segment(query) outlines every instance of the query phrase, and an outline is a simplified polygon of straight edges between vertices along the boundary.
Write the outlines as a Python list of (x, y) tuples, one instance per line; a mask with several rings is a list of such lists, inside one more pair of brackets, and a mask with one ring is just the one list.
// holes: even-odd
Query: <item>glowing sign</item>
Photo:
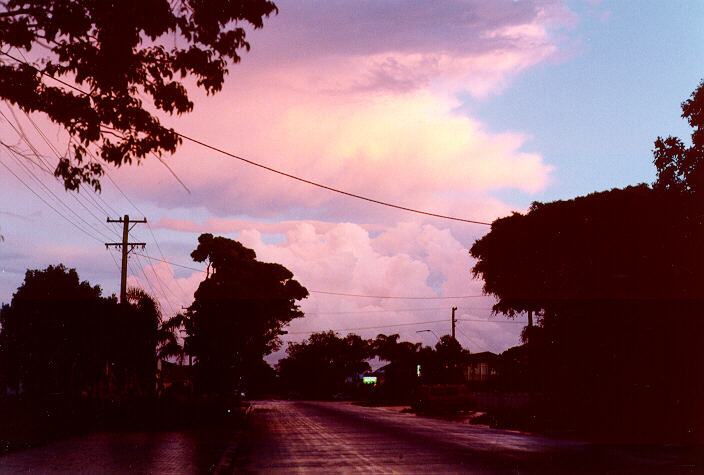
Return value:
[(377, 377), (375, 376), (364, 376), (363, 379), (363, 384), (376, 384), (377, 382)]

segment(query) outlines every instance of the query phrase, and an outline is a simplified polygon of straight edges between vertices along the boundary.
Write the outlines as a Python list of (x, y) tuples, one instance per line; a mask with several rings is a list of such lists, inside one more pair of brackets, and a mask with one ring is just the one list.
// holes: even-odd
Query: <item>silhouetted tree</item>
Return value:
[[(527, 214), (516, 214), (495, 221), (489, 233), (474, 243), (470, 252), (478, 260), (472, 272), (484, 280), (484, 291), (499, 299), (493, 310), (512, 316), (530, 310), (536, 312), (542, 330), (536, 342), (541, 347), (533, 360), (544, 362), (546, 388), (562, 402), (554, 407), (564, 409), (564, 418), (573, 418), (571, 423), (615, 437), (626, 432), (631, 436), (673, 437), (701, 428), (701, 418), (694, 416), (697, 400), (702, 394), (702, 367), (699, 349), (702, 343), (702, 285), (704, 281), (704, 245), (701, 220), (691, 196), (676, 191), (640, 185), (547, 204), (534, 203)], [(658, 413), (645, 421), (642, 414), (656, 407)]]
[(520, 355), (523, 375), (534, 377), (541, 372), (541, 389), (550, 391), (559, 403), (551, 407), (579, 426), (593, 429), (610, 437), (693, 440), (704, 440), (704, 414), (699, 406), (704, 395), (704, 367), (700, 348), (704, 342), (704, 194), (704, 81), (682, 105), (683, 115), (693, 128), (691, 147), (678, 138), (657, 138), (653, 154), (658, 178), (652, 188), (642, 185), (546, 204), (534, 203), (527, 214), (516, 214), (493, 222), (491, 232), (473, 244), (470, 254), (478, 260), (472, 274), (483, 279), (485, 292), (499, 298), (493, 310), (511, 316), (531, 310), (538, 314), (538, 328), (532, 330), (526, 346), (511, 356)]
[[(371, 368), (367, 361), (372, 355), (370, 343), (355, 334), (350, 334), (345, 337), (339, 337), (333, 331), (314, 333), (306, 340), (300, 343), (289, 343), (286, 351), (287, 357), (279, 360), (278, 369), (282, 384), (285, 389), (292, 390), (303, 396), (317, 398), (327, 398), (337, 393), (345, 392), (349, 387), (355, 385), (357, 376)], [(348, 385), (348, 379), (355, 380)]]
[(687, 146), (681, 139), (670, 136), (664, 139), (659, 136), (655, 142), (654, 157), (654, 163), (657, 169), (657, 179), (654, 185), (657, 188), (662, 188), (692, 194), (704, 191), (704, 81), (702, 81), (688, 99), (682, 103), (682, 117), (686, 119), (693, 129), (691, 136), (692, 146)]
[(52, 393), (75, 395), (77, 391), (96, 380), (101, 368), (101, 354), (104, 349), (98, 336), (101, 332), (103, 323), (97, 316), (104, 307), (99, 286), (92, 286), (86, 281), (81, 282), (75, 270), (59, 265), (49, 267), (44, 270), (27, 270), (24, 282), (13, 295), (11, 304), (3, 306), (0, 316), (0, 359), (8, 377), (8, 384), (19, 389), (20, 383), (25, 393), (31, 396), (42, 396)]
[(161, 328), (162, 318), (160, 306), (154, 298), (142, 289), (138, 288), (129, 288), (127, 294), (127, 301), (130, 305), (118, 312), (119, 327), (114, 330), (116, 334), (112, 341), (116, 344), (112, 355), (109, 356), (124, 373), (124, 380), (123, 385), (134, 387), (133, 395), (144, 396), (151, 395), (156, 387), (156, 359), (164, 350), (163, 345), (171, 339), (173, 335)]
[[(117, 166), (140, 160), (151, 154), (173, 153), (181, 140), (173, 130), (163, 126), (153, 110), (179, 114), (192, 111), (193, 105), (183, 81), (187, 77), (209, 94), (220, 92), (229, 64), (240, 61), (239, 50), (250, 48), (245, 32), (245, 23), (257, 28), (263, 27), (263, 18), (277, 11), (276, 6), (269, 0), (178, 0), (174, 1), (152, 0), (91, 1), (87, 0), (2, 0), (0, 4), (0, 45), (4, 54), (0, 55), (0, 98), (8, 100), (27, 112), (42, 112), (70, 134), (73, 155), (60, 159), (55, 174), (63, 179), (67, 189), (77, 189), (82, 182), (99, 189), (102, 164), (88, 157), (94, 149), (105, 162)], [(47, 79), (42, 75), (52, 76), (76, 84), (86, 95)]]
[(381, 359), (394, 363), (405, 363), (414, 364), (416, 359), (417, 354), (422, 345), (421, 343), (415, 343), (399, 341), (400, 335), (398, 334), (389, 335), (379, 334), (371, 343), (373, 353)]
[(182, 314), (178, 314), (170, 318), (161, 322), (158, 332), (158, 340), (159, 344), (156, 357), (164, 359), (176, 359), (179, 363), (183, 363), (187, 353), (185, 348), (179, 341), (178, 335), (181, 329), (185, 328), (186, 322), (186, 317)]
[(28, 270), (23, 283), (13, 295), (11, 303), (0, 310), (0, 362), (10, 386), (19, 389), (20, 384), (25, 394), (31, 397), (44, 397), (51, 394), (72, 398), (82, 396), (119, 395), (123, 397), (149, 396), (155, 387), (156, 353), (159, 342), (158, 327), (161, 315), (157, 303), (143, 291), (131, 288), (128, 297), (129, 305), (118, 305), (115, 297), (101, 298), (101, 288), (79, 280), (77, 272), (60, 264), (41, 270)]
[(378, 388), (377, 395), (380, 399), (386, 399), (392, 401), (409, 401), (414, 389), (420, 382), (417, 373), (417, 366), (422, 363), (420, 354), (422, 347), (422, 343), (413, 343), (399, 340), (399, 334), (388, 335), (380, 334), (371, 342), (372, 352), (381, 360), (390, 362), (384, 369), (384, 384)]
[(236, 241), (202, 233), (197, 247), (190, 256), (197, 262), (207, 262), (209, 273), (195, 293), (195, 300), (184, 315), (184, 326), (187, 335), (184, 343), (186, 352), (196, 357), (196, 365), (200, 375), (201, 390), (225, 391), (239, 385), (238, 379), (245, 375), (244, 369), (249, 365), (258, 364), (263, 356), (278, 348), (280, 344), (279, 336), (285, 333), (282, 328), (293, 319), (304, 316), (295, 302), (308, 296), (308, 291), (295, 279), (290, 271), (280, 264), (259, 262), (254, 251)]

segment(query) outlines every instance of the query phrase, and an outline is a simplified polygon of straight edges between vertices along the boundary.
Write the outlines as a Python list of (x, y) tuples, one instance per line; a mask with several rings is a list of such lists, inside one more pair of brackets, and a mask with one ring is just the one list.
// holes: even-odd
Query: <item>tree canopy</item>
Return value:
[[(93, 158), (94, 152), (106, 163), (116, 166), (140, 160), (152, 154), (159, 156), (175, 151), (181, 140), (174, 130), (164, 127), (154, 111), (181, 114), (193, 110), (185, 82), (192, 80), (210, 95), (221, 90), (229, 63), (238, 63), (241, 49), (249, 50), (245, 26), (263, 27), (263, 18), (277, 12), (276, 4), (267, 0), (124, 0), (118, 1), (62, 0), (1, 0), (0, 8), (0, 97), (28, 112), (42, 112), (69, 133), (72, 151), (59, 161), (55, 174), (63, 179), (67, 189), (78, 189), (83, 182), (99, 190), (103, 164)], [(46, 77), (52, 77), (76, 86), (81, 92)]]
[[(386, 335), (381, 333), (374, 339), (366, 340), (356, 334), (351, 333), (343, 337), (332, 331), (314, 333), (307, 339), (298, 343), (290, 342), (286, 350), (287, 356), (279, 361), (278, 368), (282, 386), (286, 389), (304, 397), (327, 398), (339, 393), (349, 396), (359, 392), (359, 375), (371, 369), (369, 362), (375, 357), (386, 363), (379, 369), (383, 374), (380, 385), (367, 395), (379, 400), (390, 402), (408, 401), (419, 384), (459, 384), (462, 380), (462, 365), (468, 362), (469, 351), (463, 348), (455, 339), (448, 335), (442, 336), (434, 348), (420, 344), (399, 340), (399, 334)], [(417, 373), (420, 364), (422, 373)]]
[(561, 306), (568, 302), (619, 299), (699, 299), (702, 291), (693, 283), (701, 282), (704, 270), (701, 265), (700, 217), (693, 213), (693, 202), (666, 190), (654, 190), (644, 185), (591, 194), (571, 200), (548, 203), (534, 203), (526, 215), (517, 213), (495, 221), (489, 233), (475, 242), (470, 251), (471, 255), (478, 260), (472, 274), (483, 279), (485, 292), (499, 298), (493, 310), (511, 315), (529, 310), (540, 311)]
[[(657, 169), (657, 179), (654, 185), (657, 188), (669, 189), (681, 192), (694, 193), (704, 191), (704, 79), (689, 98), (681, 104), (682, 115), (693, 129), (691, 136), (691, 145), (687, 146), (681, 139), (670, 136), (666, 138), (658, 137), (655, 142), (654, 155), (654, 163)], [(700, 200), (699, 205), (703, 205)]]
[(234, 378), (241, 377), (246, 365), (256, 363), (265, 355), (278, 348), (280, 344), (279, 336), (285, 333), (283, 327), (292, 320), (303, 316), (296, 302), (308, 296), (308, 292), (293, 276), (292, 272), (280, 264), (257, 261), (254, 251), (233, 240), (202, 233), (197, 247), (190, 256), (197, 262), (207, 262), (211, 271), (196, 291), (194, 301), (183, 317), (187, 334), (185, 343), (186, 351), (196, 357), (203, 383), (206, 387), (235, 384)]
[[(14, 294), (10, 305), (4, 305), (0, 313), (0, 373), (4, 373), (8, 385), (31, 396), (42, 397), (51, 394), (73, 397), (82, 395), (95, 396), (100, 392), (111, 391), (134, 396), (147, 395), (153, 391), (159, 333), (160, 312), (154, 300), (142, 291), (131, 289), (128, 295), (129, 306), (120, 306), (114, 297), (102, 298), (100, 288), (80, 280), (75, 269), (68, 269), (61, 264), (41, 270), (28, 270), (23, 283)], [(107, 366), (112, 370), (106, 375)]]
[(279, 361), (278, 368), (283, 385), (297, 392), (302, 396), (318, 398), (326, 398), (338, 393), (344, 392), (348, 378), (352, 378), (355, 383), (358, 375), (370, 369), (368, 359), (372, 357), (370, 343), (354, 333), (340, 338), (332, 331), (312, 333), (308, 339), (300, 343), (289, 343), (286, 351), (287, 357)]
[[(704, 419), (697, 405), (704, 392), (704, 372), (700, 352), (704, 339), (704, 218), (702, 211), (703, 148), (703, 82), (682, 106), (684, 116), (694, 128), (691, 147), (672, 137), (655, 141), (654, 160), (658, 175), (653, 187), (643, 184), (550, 203), (533, 203), (526, 214), (517, 213), (493, 222), (490, 232), (474, 243), (469, 253), (477, 260), (472, 273), (484, 280), (484, 291), (498, 299), (493, 311), (513, 316), (526, 311), (538, 312), (538, 326), (528, 334), (529, 355), (533, 362), (541, 361), (546, 389), (562, 401), (554, 406), (566, 409), (561, 419), (582, 418), (581, 425), (600, 425), (598, 430), (609, 435), (628, 430), (632, 436), (704, 438)], [(641, 413), (657, 406), (659, 413), (644, 423)], [(617, 411), (620, 417), (617, 424), (607, 416)]]

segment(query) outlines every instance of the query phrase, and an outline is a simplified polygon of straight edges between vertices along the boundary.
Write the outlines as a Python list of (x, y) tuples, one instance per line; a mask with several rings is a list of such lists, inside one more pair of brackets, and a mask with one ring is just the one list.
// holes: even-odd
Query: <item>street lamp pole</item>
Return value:
[(416, 333), (427, 332), (429, 332), (433, 334), (438, 340), (439, 341), (440, 339), (436, 333), (433, 330), (429, 329), (422, 329), (424, 330), (420, 330), (416, 331)]

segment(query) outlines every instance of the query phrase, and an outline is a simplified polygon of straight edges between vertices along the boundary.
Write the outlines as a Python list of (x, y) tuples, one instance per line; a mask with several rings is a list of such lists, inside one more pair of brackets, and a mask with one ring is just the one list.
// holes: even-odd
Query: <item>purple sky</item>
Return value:
[[(252, 50), (234, 67), (221, 94), (209, 97), (195, 92), (196, 110), (187, 116), (164, 118), (180, 132), (263, 164), (350, 192), (435, 213), (485, 221), (525, 209), (532, 200), (548, 201), (654, 179), (650, 153), (656, 135), (688, 134), (677, 108), (701, 80), (703, 6), (690, 2), (506, 1), (284, 1), (277, 2), (280, 13), (250, 35)], [(188, 142), (167, 162), (191, 192), (186, 191), (158, 160), (109, 172), (102, 195), (66, 193), (39, 164), (15, 159), (5, 147), (0, 152), (0, 217), (0, 300), (8, 302), (26, 270), (63, 262), (109, 294), (120, 291), (116, 251), (106, 251), (103, 242), (119, 240), (119, 229), (104, 220), (125, 214), (150, 221), (135, 228), (133, 239), (149, 243), (144, 254), (199, 269), (188, 257), (202, 231), (238, 239), (255, 250), (261, 260), (284, 263), (313, 294), (301, 305), (307, 316), (292, 323), (287, 340), (302, 340), (311, 330), (352, 330), (368, 338), (380, 333), (400, 333), (403, 339), (435, 344), (431, 329), (439, 336), (450, 332), (450, 307), (458, 306), (458, 340), (472, 351), (501, 351), (518, 343), (522, 324), (490, 316), (491, 299), (481, 296), (481, 282), (471, 280), (468, 248), (488, 227), (420, 216), (347, 198), (263, 171)], [(160, 300), (167, 316), (189, 304), (203, 272), (132, 256), (130, 284), (142, 286)], [(19, 124), (50, 166), (57, 160), (49, 144), (61, 152), (67, 139), (41, 116), (29, 118), (1, 103), (0, 136), (5, 143), (29, 150), (8, 123)], [(402, 297), (443, 297), (434, 299), (367, 298), (326, 294), (320, 292)]]

